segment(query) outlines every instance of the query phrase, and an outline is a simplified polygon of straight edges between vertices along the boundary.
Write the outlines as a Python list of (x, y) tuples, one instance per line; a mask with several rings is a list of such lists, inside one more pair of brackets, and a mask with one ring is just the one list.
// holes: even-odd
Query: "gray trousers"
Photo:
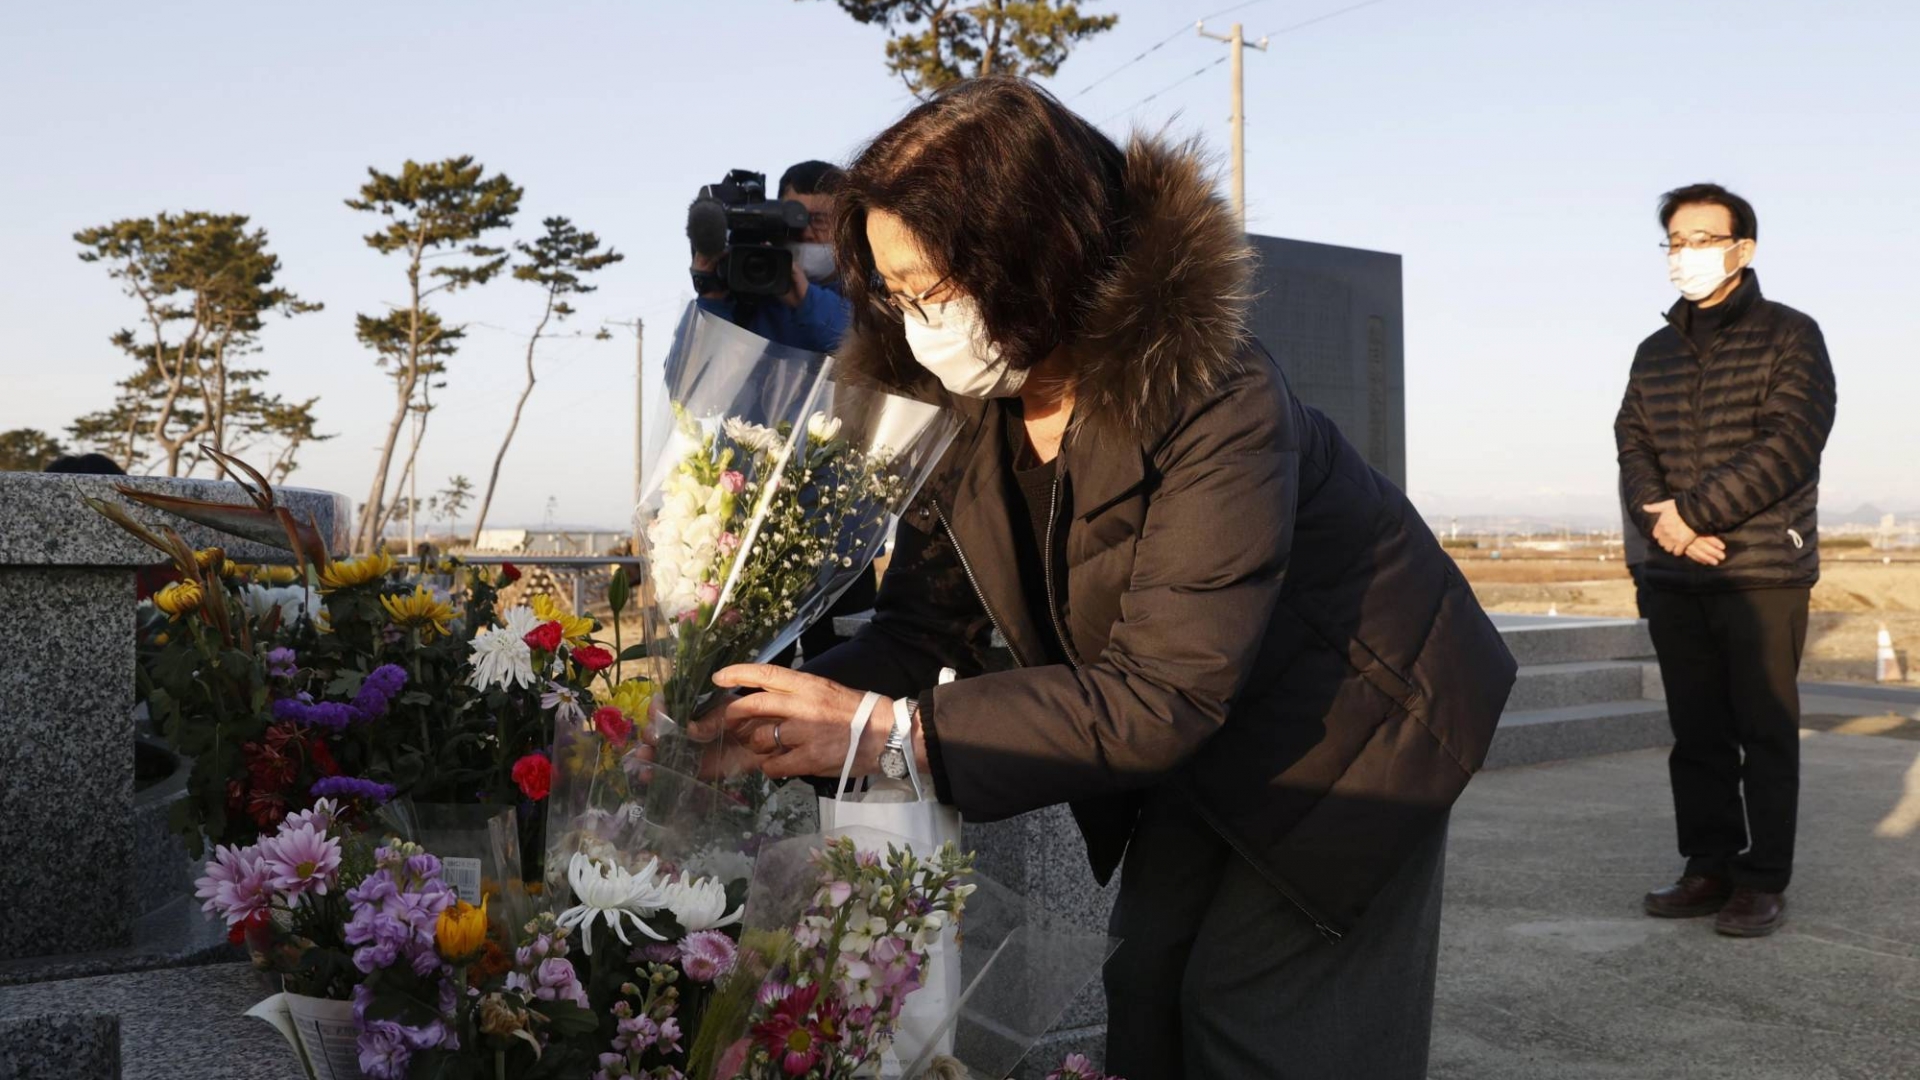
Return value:
[(1108, 1001), (1107, 1071), (1128, 1080), (1422, 1080), (1426, 1076), (1434, 995), (1446, 831), (1443, 825), (1409, 860), (1372, 904), (1363, 920), (1338, 942), (1330, 942), (1205, 823), (1184, 796), (1162, 789), (1146, 807), (1127, 854), (1111, 931), (1122, 943), (1104, 972)]

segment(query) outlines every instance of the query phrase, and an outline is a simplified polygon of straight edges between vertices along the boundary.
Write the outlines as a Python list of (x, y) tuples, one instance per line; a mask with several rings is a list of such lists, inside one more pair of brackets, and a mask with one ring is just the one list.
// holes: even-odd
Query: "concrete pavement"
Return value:
[(1453, 816), (1431, 1080), (1647, 1080), (1653, 1078), (1792, 1080), (1920, 1078), (1920, 745), (1899, 738), (1805, 732), (1799, 855), (1787, 926), (1771, 940), (1743, 941), (1719, 937), (1708, 920), (1658, 921), (1639, 913), (1640, 895), (1678, 872), (1663, 751), (1651, 750), (1486, 772), (1475, 780)]

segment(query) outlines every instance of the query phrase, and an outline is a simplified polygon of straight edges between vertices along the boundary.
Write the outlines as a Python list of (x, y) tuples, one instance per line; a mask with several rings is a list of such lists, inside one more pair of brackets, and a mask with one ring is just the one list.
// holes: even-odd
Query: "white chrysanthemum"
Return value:
[(729, 418), (724, 421), (723, 428), (728, 438), (747, 449), (766, 454), (778, 453), (784, 441), (775, 429), (736, 418)]
[(744, 909), (738, 906), (729, 914), (726, 910), (726, 888), (721, 882), (713, 878), (695, 878), (684, 874), (669, 883), (665, 891), (664, 905), (688, 933), (725, 927), (739, 921)]
[(514, 607), (503, 615), (504, 626), (488, 628), (475, 635), (472, 643), (470, 685), (482, 690), (497, 686), (503, 688), (510, 686), (531, 687), (535, 681), (531, 660), (531, 651), (524, 638), (540, 621), (527, 607)]
[(807, 429), (810, 437), (817, 442), (825, 442), (833, 440), (842, 428), (842, 420), (838, 418), (830, 418), (823, 412), (816, 412), (809, 418)]
[(280, 625), (293, 626), (303, 614), (318, 614), (321, 609), (321, 600), (317, 591), (298, 585), (271, 587), (250, 583), (240, 589), (242, 607), (253, 622), (261, 621), (277, 609), (280, 614)]
[(629, 921), (650, 938), (662, 941), (667, 940), (645, 923), (641, 915), (658, 911), (665, 906), (667, 885), (657, 878), (658, 859), (651, 860), (639, 873), (629, 873), (615, 861), (594, 859), (583, 853), (575, 853), (570, 861), (568, 878), (577, 904), (558, 916), (558, 926), (568, 929), (579, 929), (584, 954), (591, 955), (592, 923), (598, 918), (604, 920), (624, 945), (632, 945), (623, 927)]

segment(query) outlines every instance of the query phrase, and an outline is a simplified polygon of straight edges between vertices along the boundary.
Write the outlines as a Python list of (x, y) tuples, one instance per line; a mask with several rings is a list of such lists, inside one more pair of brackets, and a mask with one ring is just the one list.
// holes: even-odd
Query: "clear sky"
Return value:
[[(1717, 179), (1752, 198), (1762, 222), (1757, 263), (1769, 294), (1820, 319), (1839, 375), (1839, 421), (1825, 460), (1826, 506), (1920, 509), (1920, 308), (1912, 275), (1920, 188), (1920, 5), (1907, 0), (1605, 0), (1389, 0), (1283, 36), (1246, 60), (1250, 229), (1404, 254), (1410, 487), (1426, 513), (1604, 513), (1614, 474), (1611, 423), (1633, 349), (1672, 300), (1652, 210), (1659, 191), (1692, 180)], [(911, 104), (882, 66), (883, 37), (822, 0), (335, 3), (313, 5), (103, 3), (14, 5), (0, 76), (0, 314), (9, 331), (0, 373), (0, 427), (58, 428), (109, 401), (129, 362), (106, 342), (136, 311), (100, 268), (76, 260), (75, 229), (168, 208), (244, 212), (270, 231), (286, 284), (327, 311), (270, 326), (262, 338), (272, 388), (295, 398), (319, 394), (322, 429), (339, 437), (307, 452), (296, 482), (364, 496), (393, 391), (352, 336), (353, 315), (402, 298), (402, 267), (360, 242), (371, 220), (344, 207), (370, 167), (470, 153), (526, 186), (519, 236), (548, 214), (567, 214), (626, 253), (574, 324), (644, 317), (656, 361), (690, 292), (682, 232), (687, 199), (732, 166), (777, 173), (804, 157), (844, 158)], [(562, 522), (622, 523), (631, 483), (632, 340), (555, 342), (505, 472), (494, 523), (538, 522), (551, 498)], [(1119, 28), (1074, 54), (1053, 87), (1111, 132), (1169, 124), (1226, 146), (1227, 68), (1218, 66), (1130, 112), (1128, 107), (1211, 61), (1225, 48), (1184, 33), (1083, 95), (1082, 88), (1228, 0), (1085, 4), (1121, 15)], [(457, 472), (482, 480), (520, 382), (520, 339), (538, 312), (533, 287), (507, 280), (446, 301), (447, 317), (476, 324), (453, 367), (422, 456), (423, 491)], [(1352, 0), (1267, 0), (1234, 13), (1253, 38), (1344, 6)]]

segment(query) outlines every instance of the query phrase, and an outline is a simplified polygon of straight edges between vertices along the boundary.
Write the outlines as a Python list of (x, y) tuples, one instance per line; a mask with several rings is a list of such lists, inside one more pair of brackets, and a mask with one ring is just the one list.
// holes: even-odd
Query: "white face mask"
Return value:
[(836, 275), (836, 265), (833, 246), (824, 243), (796, 242), (789, 245), (797, 265), (810, 281), (819, 282), (827, 281)]
[(1028, 374), (1024, 369), (1016, 370), (1001, 362), (999, 350), (987, 339), (977, 305), (966, 297), (947, 301), (922, 303), (926, 316), (925, 322), (911, 310), (905, 312), (904, 327), (907, 340), (917, 362), (936, 376), (947, 390), (959, 396), (974, 398), (1012, 397), (1018, 393)]
[(1670, 280), (1687, 300), (1697, 302), (1711, 296), (1732, 274), (1725, 269), (1725, 257), (1730, 249), (1716, 248), (1705, 249), (1685, 248), (1671, 252), (1668, 257)]

